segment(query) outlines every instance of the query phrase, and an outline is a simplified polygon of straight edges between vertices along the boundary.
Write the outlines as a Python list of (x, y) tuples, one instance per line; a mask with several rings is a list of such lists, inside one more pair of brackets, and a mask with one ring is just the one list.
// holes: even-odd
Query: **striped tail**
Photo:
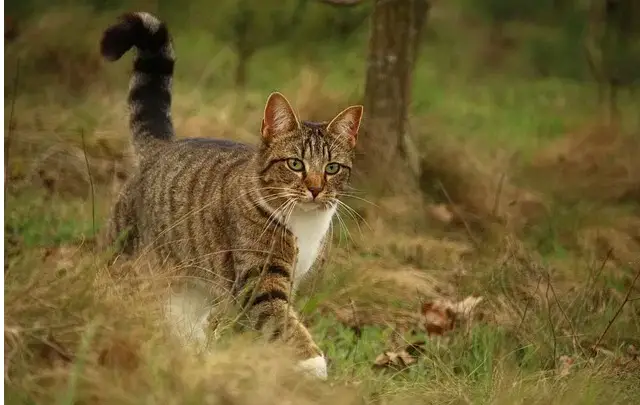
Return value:
[(175, 60), (171, 37), (165, 24), (155, 16), (145, 12), (125, 13), (117, 23), (105, 30), (100, 45), (101, 53), (106, 60), (115, 61), (121, 58), (133, 46), (137, 50), (134, 60), (132, 76), (130, 82), (128, 100), (130, 112), (130, 127), (133, 137), (133, 144), (138, 154), (144, 154), (143, 150), (155, 144), (167, 142), (174, 138), (174, 131), (171, 114), (171, 93), (172, 79)]

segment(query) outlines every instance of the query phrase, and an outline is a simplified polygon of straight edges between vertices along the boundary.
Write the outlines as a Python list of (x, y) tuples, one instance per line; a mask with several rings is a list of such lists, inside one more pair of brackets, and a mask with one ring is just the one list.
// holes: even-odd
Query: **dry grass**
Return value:
[(459, 227), (465, 226), (471, 230), (483, 233), (498, 224), (500, 232), (505, 228), (512, 232), (520, 232), (533, 222), (540, 220), (548, 214), (550, 201), (542, 194), (531, 188), (521, 186), (516, 182), (517, 174), (516, 155), (508, 155), (503, 152), (494, 152), (490, 154), (485, 151), (478, 151), (476, 147), (443, 137), (434, 135), (424, 142), (424, 155), (422, 159), (422, 174), (421, 185), (424, 191), (437, 203), (446, 205), (451, 214), (448, 221)]
[(5, 328), (5, 399), (11, 403), (71, 403), (110, 404), (167, 403), (244, 404), (253, 402), (258, 392), (263, 403), (283, 403), (320, 404), (328, 400), (340, 404), (356, 403), (354, 391), (304, 380), (291, 366), (293, 362), (284, 347), (261, 347), (246, 339), (238, 338), (228, 347), (205, 354), (198, 354), (164, 334), (159, 319), (157, 275), (139, 274), (127, 283), (118, 283), (111, 274), (111, 270), (94, 263), (91, 256), (74, 252), (58, 252), (59, 256), (55, 266), (39, 265), (38, 279), (15, 280), (11, 271), (7, 278)]
[(551, 183), (547, 185), (562, 198), (573, 199), (589, 198), (607, 202), (611, 201), (615, 202), (636, 201), (640, 200), (640, 163), (637, 158), (640, 151), (640, 138), (636, 134), (627, 134), (616, 128), (597, 125), (572, 133), (540, 152), (534, 161), (532, 168), (537, 174), (547, 176)]

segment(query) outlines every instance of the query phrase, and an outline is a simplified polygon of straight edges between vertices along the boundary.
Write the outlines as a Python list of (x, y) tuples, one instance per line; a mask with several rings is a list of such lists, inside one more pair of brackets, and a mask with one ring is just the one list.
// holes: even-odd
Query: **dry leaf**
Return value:
[(450, 306), (440, 302), (428, 302), (423, 304), (422, 310), (423, 322), (425, 328), (429, 336), (435, 335), (440, 336), (453, 329), (456, 321), (456, 314)]
[(443, 223), (448, 224), (452, 222), (454, 215), (451, 211), (446, 204), (433, 204), (426, 207), (431, 216), (437, 220)]
[(566, 355), (562, 355), (559, 359), (558, 370), (559, 368), (559, 375), (560, 377), (564, 377), (570, 374), (571, 369), (575, 363), (572, 357)]
[(375, 359), (374, 363), (374, 367), (382, 368), (387, 367), (397, 369), (403, 369), (417, 361), (413, 356), (411, 356), (407, 351), (403, 350), (398, 352), (388, 351), (381, 354)]
[(424, 353), (424, 347), (426, 343), (425, 341), (416, 341), (406, 346), (404, 349), (395, 351), (386, 351), (378, 356), (377, 357), (374, 362), (374, 368), (391, 368), (401, 370), (416, 362), (418, 357)]
[(109, 346), (101, 351), (98, 359), (99, 364), (110, 367), (127, 369), (128, 370), (134, 370), (139, 364), (139, 360), (136, 346), (122, 339), (116, 339), (110, 343)]
[(476, 297), (470, 296), (459, 302), (455, 303), (449, 300), (441, 299), (424, 303), (422, 307), (422, 312), (423, 324), (429, 336), (435, 335), (440, 336), (451, 330), (453, 330), (458, 319), (469, 319), (472, 311), (483, 299), (482, 297)]

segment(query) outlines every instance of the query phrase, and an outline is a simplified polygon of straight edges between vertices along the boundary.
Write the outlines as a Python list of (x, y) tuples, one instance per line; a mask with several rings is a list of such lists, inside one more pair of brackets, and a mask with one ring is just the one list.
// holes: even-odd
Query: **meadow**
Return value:
[[(172, 277), (171, 271), (156, 271), (143, 259), (112, 264), (98, 242), (114, 196), (133, 169), (126, 113), (126, 94), (131, 55), (114, 64), (101, 61), (97, 46), (102, 31), (123, 10), (100, 10), (70, 6), (44, 9), (22, 20), (18, 37), (5, 45), (5, 174), (4, 291), (5, 403), (10, 404), (495, 404), (640, 404), (640, 150), (640, 96), (632, 91), (620, 93), (621, 119), (613, 125), (601, 123), (596, 88), (588, 76), (575, 43), (550, 28), (519, 22), (503, 27), (508, 44), (495, 44), (487, 22), (469, 13), (458, 0), (433, 5), (414, 77), (410, 124), (422, 161), (421, 189), (394, 195), (368, 195), (364, 189), (350, 203), (358, 215), (344, 214), (334, 225), (334, 240), (325, 262), (303, 285), (295, 304), (329, 360), (329, 381), (307, 380), (291, 369), (287, 349), (231, 332), (232, 327), (216, 329), (216, 348), (202, 353), (181, 345), (162, 324), (160, 299)], [(158, 7), (157, 13), (171, 23), (178, 58), (174, 86), (173, 117), (179, 137), (217, 137), (257, 143), (263, 104), (271, 90), (284, 93), (303, 117), (325, 120), (362, 97), (366, 67), (367, 21), (347, 36), (308, 39), (302, 35), (259, 49), (249, 65), (244, 89), (233, 86), (236, 56), (226, 37), (212, 31), (206, 17), (193, 18)], [(314, 6), (309, 16), (339, 12)], [(471, 311), (464, 305), (470, 297), (481, 297)], [(309, 20), (307, 30), (319, 34)]]

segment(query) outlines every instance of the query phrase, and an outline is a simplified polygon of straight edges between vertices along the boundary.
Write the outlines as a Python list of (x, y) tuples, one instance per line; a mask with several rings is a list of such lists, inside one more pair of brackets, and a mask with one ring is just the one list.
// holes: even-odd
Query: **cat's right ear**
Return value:
[(295, 130), (300, 127), (299, 121), (288, 100), (280, 92), (272, 92), (267, 100), (262, 121), (261, 132), (263, 140), (268, 143), (280, 134), (284, 134)]

